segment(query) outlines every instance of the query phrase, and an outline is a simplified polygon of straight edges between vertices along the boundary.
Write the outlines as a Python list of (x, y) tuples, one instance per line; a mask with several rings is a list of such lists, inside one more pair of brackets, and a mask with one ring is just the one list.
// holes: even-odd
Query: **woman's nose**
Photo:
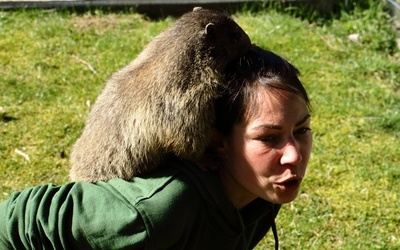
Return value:
[(282, 149), (282, 154), (281, 159), (280, 161), (281, 165), (287, 165), (287, 164), (291, 165), (295, 165), (299, 164), (302, 160), (302, 157), (299, 148), (299, 144), (298, 146), (295, 140), (289, 140), (286, 144)]

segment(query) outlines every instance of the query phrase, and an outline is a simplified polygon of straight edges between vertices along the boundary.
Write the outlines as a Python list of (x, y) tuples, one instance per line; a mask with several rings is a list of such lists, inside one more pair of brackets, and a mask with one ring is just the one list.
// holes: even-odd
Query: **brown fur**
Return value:
[(110, 78), (88, 116), (83, 133), (73, 147), (71, 156), (72, 166), (70, 173), (71, 180), (93, 182), (117, 177), (129, 180), (134, 176), (147, 172), (155, 168), (170, 154), (189, 159), (196, 159), (204, 150), (209, 141), (210, 132), (214, 118), (213, 100), (217, 97), (219, 88), (224, 87), (224, 69), (227, 64), (245, 53), (250, 46), (250, 40), (241, 28), (225, 14), (210, 10), (194, 8), (194, 11), (185, 14), (171, 27), (154, 38), (137, 58)]

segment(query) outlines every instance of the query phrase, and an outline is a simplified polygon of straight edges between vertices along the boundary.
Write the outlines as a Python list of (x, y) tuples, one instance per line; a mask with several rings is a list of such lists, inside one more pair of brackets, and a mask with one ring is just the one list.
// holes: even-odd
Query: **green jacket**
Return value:
[(261, 200), (255, 201), (239, 212), (225, 196), (216, 171), (203, 171), (190, 163), (174, 162), (143, 177), (136, 177), (130, 182), (118, 179), (93, 184), (80, 182), (67, 184), (62, 186), (46, 185), (30, 188), (20, 192), (13, 193), (10, 198), (0, 204), (0, 249), (160, 249), (251, 249), (262, 239), (269, 229), (280, 206)]

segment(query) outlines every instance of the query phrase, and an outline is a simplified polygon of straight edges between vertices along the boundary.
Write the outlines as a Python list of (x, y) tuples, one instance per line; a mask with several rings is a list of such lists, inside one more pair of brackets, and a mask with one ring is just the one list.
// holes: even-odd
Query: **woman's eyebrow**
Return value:
[(295, 124), (297, 126), (301, 125), (307, 121), (311, 116), (310, 114), (307, 114), (305, 117)]
[[(282, 130), (283, 128), (282, 126), (273, 124), (264, 124), (257, 126), (251, 129), (253, 130), (264, 129), (266, 128), (269, 129)], [(295, 124), (296, 127), (301, 125), (307, 121), (311, 116), (310, 114), (306, 114), (300, 121)]]

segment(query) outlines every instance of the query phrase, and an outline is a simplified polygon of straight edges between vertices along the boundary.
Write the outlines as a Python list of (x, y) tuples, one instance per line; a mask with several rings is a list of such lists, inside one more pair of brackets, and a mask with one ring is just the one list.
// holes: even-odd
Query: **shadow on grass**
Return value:
[(5, 113), (2, 114), (0, 114), (0, 122), (2, 122), (7, 123), (11, 121), (17, 120), (19, 119), (8, 115)]

